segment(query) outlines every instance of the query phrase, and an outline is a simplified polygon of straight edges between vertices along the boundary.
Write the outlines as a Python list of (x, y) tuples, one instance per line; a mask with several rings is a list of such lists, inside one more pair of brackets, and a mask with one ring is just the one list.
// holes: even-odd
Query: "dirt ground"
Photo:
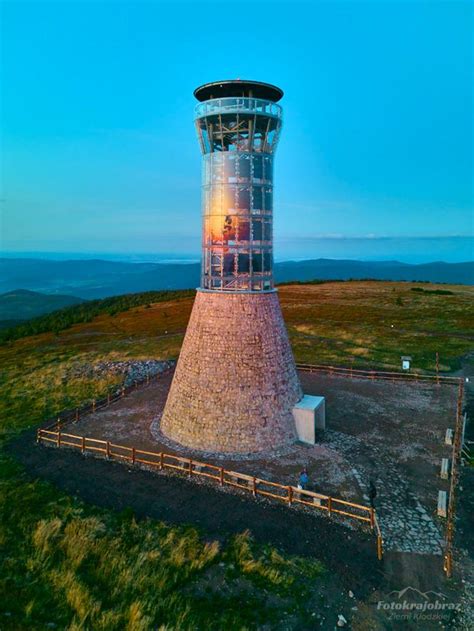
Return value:
[[(367, 491), (369, 480), (373, 480), (378, 490), (377, 506), (387, 549), (433, 553), (440, 555), (443, 524), (436, 516), (438, 490), (448, 490), (448, 483), (439, 477), (441, 458), (450, 456), (450, 449), (444, 443), (446, 429), (454, 426), (457, 391), (455, 386), (418, 383), (397, 383), (357, 379), (302, 372), (300, 376), (303, 388), (306, 393), (326, 396), (327, 429), (319, 433), (317, 445), (311, 446), (299, 444), (280, 454), (262, 454), (250, 460), (227, 459), (218, 463), (228, 468), (285, 484), (296, 484), (299, 473), (304, 466), (308, 467), (311, 490), (362, 503), (368, 503)], [(213, 463), (213, 455), (177, 449), (156, 438), (156, 431), (172, 377), (171, 371), (160, 379), (142, 387), (106, 409), (82, 419), (70, 428), (70, 432), (147, 450), (189, 455)], [(393, 520), (394, 514), (403, 519)]]

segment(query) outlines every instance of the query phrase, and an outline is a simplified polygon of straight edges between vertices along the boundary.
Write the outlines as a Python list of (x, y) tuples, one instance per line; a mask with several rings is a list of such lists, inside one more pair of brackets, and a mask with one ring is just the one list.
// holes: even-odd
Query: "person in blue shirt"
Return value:
[(299, 485), (303, 490), (306, 489), (309, 481), (309, 478), (308, 473), (306, 468), (304, 468), (300, 474), (299, 479)]

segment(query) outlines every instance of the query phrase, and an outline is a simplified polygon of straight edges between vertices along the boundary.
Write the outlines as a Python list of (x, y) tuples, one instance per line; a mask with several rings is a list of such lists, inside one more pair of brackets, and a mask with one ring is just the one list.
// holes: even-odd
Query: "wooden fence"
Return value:
[(450, 484), (448, 507), (446, 530), (446, 543), (444, 559), (444, 570), (448, 578), (452, 577), (453, 555), (456, 515), (456, 492), (459, 480), (459, 465), (461, 457), (463, 427), (464, 423), (462, 405), (463, 407), (464, 384), (462, 379), (459, 384), (457, 403), (455, 431), (454, 436), (452, 452), (451, 477)]
[[(432, 375), (357, 369), (324, 365), (305, 364), (301, 363), (296, 365), (298, 370), (304, 372), (321, 372), (326, 374), (351, 378), (360, 378), (374, 380), (405, 381), (422, 381), (459, 385), (461, 378), (438, 375)], [(136, 380), (128, 386), (112, 387), (107, 395), (100, 399), (94, 400), (76, 409), (62, 412), (44, 426), (44, 429), (60, 428), (72, 421), (76, 421), (82, 416), (99, 410), (116, 401), (137, 389), (141, 385), (148, 384), (172, 371), (175, 366), (171, 366), (163, 371), (153, 376), (147, 375), (142, 380)]]
[[(199, 461), (161, 452), (151, 452), (116, 444), (111, 442), (63, 432), (64, 427), (79, 420), (83, 415), (93, 413), (104, 408), (134, 391), (141, 385), (150, 383), (154, 379), (159, 379), (174, 368), (170, 367), (154, 376), (146, 375), (143, 379), (134, 381), (130, 386), (115, 387), (104, 397), (90, 402), (78, 408), (61, 413), (37, 431), (37, 442), (53, 443), (58, 447), (66, 447), (80, 449), (82, 453), (90, 452), (133, 464), (137, 463), (160, 469), (173, 469), (191, 476), (200, 476), (214, 481), (222, 486), (227, 485), (252, 493), (254, 497), (260, 495), (289, 505), (298, 504), (322, 511), (329, 515), (338, 514), (369, 524), (376, 537), (378, 560), (383, 558), (383, 538), (374, 509), (366, 506), (291, 486), (287, 486)], [(297, 370), (304, 372), (318, 372), (347, 378), (391, 381), (426, 382), (459, 386), (461, 395), (458, 401), (458, 411), (462, 395), (462, 378), (434, 374), (359, 369), (324, 365), (298, 363)], [(452, 475), (445, 560), (445, 571), (450, 577), (452, 569), (452, 549), (454, 533), (454, 491), (457, 475)], [(453, 464), (456, 459), (453, 452)]]
[(121, 399), (132, 392), (136, 390), (139, 386), (150, 383), (154, 380), (158, 380), (163, 376), (170, 372), (174, 367), (174, 365), (153, 376), (147, 375), (142, 380), (134, 380), (132, 384), (120, 387), (114, 386), (110, 388), (106, 396), (99, 399), (94, 399), (80, 407), (70, 410), (60, 412), (56, 417), (47, 421), (43, 428), (47, 430), (55, 429), (58, 430), (72, 422), (78, 421), (82, 416), (96, 412), (108, 406), (112, 403)]
[[(451, 477), (446, 528), (446, 534), (444, 558), (444, 570), (448, 578), (452, 575), (456, 504), (456, 491), (459, 478), (459, 466), (462, 444), (462, 409), (464, 385), (464, 380), (460, 377), (453, 377), (436, 374), (424, 374), (405, 372), (394, 372), (337, 367), (324, 365), (297, 364), (298, 371), (307, 372), (319, 372), (331, 375), (353, 378), (376, 380), (383, 380), (395, 382), (403, 381), (428, 382), (438, 384), (453, 385), (458, 387), (456, 422), (453, 444)], [(383, 554), (380, 546), (380, 553), (378, 545), (382, 546), (382, 538), (379, 526), (375, 517), (375, 528), (377, 536), (377, 547), (379, 560)]]
[(436, 374), (424, 374), (413, 372), (401, 372), (391, 371), (369, 370), (331, 366), (327, 365), (318, 365), (298, 363), (296, 366), (299, 371), (306, 372), (322, 372), (330, 375), (354, 378), (376, 380), (383, 380), (395, 382), (400, 381), (430, 382), (440, 384), (458, 385), (462, 378), (448, 376)]
[(288, 505), (297, 504), (306, 506), (317, 511), (323, 511), (330, 516), (336, 514), (369, 524), (377, 539), (377, 554), (380, 561), (383, 554), (383, 544), (381, 532), (373, 508), (289, 485), (284, 485), (201, 461), (163, 452), (153, 452), (117, 444), (112, 442), (64, 432), (58, 429), (37, 429), (37, 443), (50, 443), (59, 448), (66, 447), (78, 449), (83, 453), (101, 454), (107, 458), (127, 462), (133, 465), (140, 464), (155, 468), (159, 470), (170, 469), (183, 473), (190, 477), (203, 477), (213, 481), (220, 486), (230, 486), (251, 493), (254, 497), (261, 496), (276, 500)]

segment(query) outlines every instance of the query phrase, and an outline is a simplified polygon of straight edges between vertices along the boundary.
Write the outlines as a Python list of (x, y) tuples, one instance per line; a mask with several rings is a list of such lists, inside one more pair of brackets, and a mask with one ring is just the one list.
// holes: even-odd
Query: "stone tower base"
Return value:
[(297, 436), (291, 409), (303, 396), (276, 292), (260, 293), (221, 293), (198, 290), (177, 366), (161, 422), (161, 432), (170, 439), (192, 449), (233, 454), (247, 454), (276, 449), (294, 442)]

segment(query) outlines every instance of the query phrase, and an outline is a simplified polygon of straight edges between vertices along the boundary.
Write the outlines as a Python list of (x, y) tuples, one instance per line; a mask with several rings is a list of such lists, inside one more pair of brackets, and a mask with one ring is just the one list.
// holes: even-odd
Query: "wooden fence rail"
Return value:
[[(51, 443), (59, 447), (78, 448), (82, 453), (89, 452), (103, 455), (108, 458), (155, 467), (161, 470), (168, 469), (178, 471), (189, 476), (200, 476), (216, 482), (221, 486), (227, 485), (251, 493), (255, 498), (259, 495), (288, 505), (301, 504), (316, 510), (325, 511), (328, 515), (337, 514), (369, 524), (376, 537), (377, 545), (377, 555), (380, 561), (383, 555), (383, 540), (381, 530), (374, 509), (355, 503), (291, 486), (284, 485), (239, 472), (229, 471), (219, 466), (163, 452), (151, 452), (106, 441), (72, 434), (61, 431), (65, 426), (78, 420), (84, 415), (96, 412), (121, 399), (138, 388), (138, 386), (160, 378), (172, 369), (172, 367), (152, 377), (148, 376), (126, 387), (115, 388), (101, 399), (94, 400), (79, 408), (62, 413), (37, 432), (37, 442)], [(299, 363), (296, 368), (302, 372), (317, 372), (349, 378), (392, 381), (425, 382), (458, 386), (461, 394), (458, 401), (462, 399), (462, 378), (439, 375), (377, 370), (370, 370), (324, 365)], [(451, 576), (454, 503), (454, 492), (451, 488), (450, 518), (448, 522), (445, 567), (447, 574)], [(456, 476), (453, 474), (451, 487), (455, 486)]]
[(299, 371), (306, 372), (322, 372), (331, 375), (374, 380), (386, 380), (394, 382), (398, 381), (433, 382), (440, 384), (458, 385), (462, 378), (435, 374), (424, 374), (413, 372), (403, 372), (359, 369), (324, 365), (318, 365), (299, 363), (295, 365)]
[(377, 537), (377, 553), (380, 560), (382, 556), (382, 537), (373, 508), (289, 485), (285, 485), (239, 472), (228, 470), (222, 467), (190, 458), (162, 452), (154, 452), (117, 444), (104, 440), (62, 432), (61, 430), (37, 429), (37, 443), (51, 443), (59, 447), (78, 448), (82, 453), (89, 452), (102, 454), (107, 458), (141, 464), (159, 469), (171, 469), (191, 476), (201, 476), (216, 482), (221, 486), (227, 485), (252, 493), (254, 497), (262, 496), (285, 503), (290, 506), (294, 503), (301, 504), (316, 510), (326, 511), (328, 515), (339, 514), (369, 524)]
[(43, 429), (54, 430), (59, 430), (69, 423), (79, 420), (81, 416), (93, 413), (105, 408), (115, 402), (134, 391), (141, 385), (147, 384), (151, 383), (153, 379), (157, 380), (168, 373), (174, 367), (171, 366), (153, 376), (147, 375), (140, 380), (136, 380), (131, 384), (127, 386), (113, 386), (106, 395), (100, 399), (95, 399), (83, 405), (72, 410), (63, 411), (54, 418), (46, 422)]
[(373, 515), (374, 517), (374, 524), (376, 536), (377, 546), (377, 556), (379, 561), (381, 561), (383, 557), (383, 541), (382, 534), (375, 511)]
[[(321, 372), (337, 376), (343, 376), (353, 378), (363, 378), (373, 380), (406, 381), (423, 381), (457, 385), (462, 379), (455, 377), (450, 377), (442, 375), (433, 375), (414, 373), (406, 373), (375, 370), (367, 370), (325, 365), (300, 363), (296, 365), (298, 370), (304, 372)], [(140, 380), (136, 380), (128, 386), (119, 387), (115, 386), (103, 398), (95, 400), (75, 409), (62, 412), (44, 426), (44, 429), (60, 429), (67, 424), (78, 420), (81, 416), (98, 411), (119, 400), (135, 390), (141, 385), (150, 383), (154, 379), (159, 379), (170, 371), (172, 366), (151, 377), (147, 375)]]
[(452, 452), (451, 477), (450, 484), (446, 531), (446, 542), (444, 560), (444, 570), (448, 578), (451, 578), (453, 569), (453, 556), (454, 540), (456, 520), (456, 493), (460, 475), (459, 468), (461, 458), (463, 423), (463, 407), (464, 385), (463, 381), (460, 381), (459, 386), (457, 402), (455, 431)]
[[(324, 511), (329, 515), (338, 514), (369, 524), (376, 537), (377, 543), (377, 555), (380, 561), (383, 555), (383, 537), (373, 508), (291, 486), (287, 486), (238, 472), (228, 471), (218, 466), (162, 452), (151, 452), (88, 437), (62, 432), (65, 426), (78, 421), (84, 415), (96, 412), (112, 404), (137, 389), (139, 385), (147, 384), (167, 374), (173, 367), (171, 366), (153, 376), (147, 375), (142, 380), (137, 380), (128, 386), (114, 387), (102, 399), (94, 400), (76, 409), (62, 412), (37, 432), (37, 442), (51, 443), (59, 447), (78, 448), (82, 453), (89, 452), (103, 455), (108, 458), (155, 467), (160, 470), (170, 469), (184, 473), (191, 477), (197, 475), (217, 482), (222, 486), (227, 485), (252, 493), (254, 497), (259, 495), (285, 503), (290, 506), (294, 503)], [(370, 370), (324, 365), (299, 363), (295, 366), (302, 372), (317, 372), (349, 378), (368, 379), (372, 380), (429, 382), (439, 384), (458, 385), (462, 396), (462, 378), (439, 375), (377, 370)], [(448, 528), (445, 564), (446, 574), (451, 575), (454, 504), (454, 494), (451, 488), (452, 504), (448, 521)], [(452, 475), (452, 487), (456, 484)]]
[[(161, 452), (152, 452), (116, 444), (111, 442), (72, 434), (61, 431), (65, 426), (78, 421), (82, 416), (96, 412), (108, 406), (134, 391), (141, 385), (160, 378), (172, 369), (171, 367), (151, 377), (147, 374), (143, 379), (134, 381), (130, 386), (115, 387), (103, 398), (89, 402), (81, 407), (61, 413), (38, 431), (37, 438), (38, 442), (51, 443), (59, 447), (78, 448), (82, 453), (89, 452), (103, 455), (108, 458), (155, 467), (160, 470), (169, 469), (184, 473), (191, 477), (197, 475), (219, 483), (252, 493), (255, 498), (259, 495), (290, 505), (300, 504), (316, 510), (325, 511), (328, 515), (337, 514), (369, 524), (376, 536), (377, 544), (377, 555), (380, 561), (383, 555), (383, 539), (374, 509), (365, 506), (329, 496), (280, 484), (199, 461)], [(323, 365), (298, 363), (297, 370), (304, 372), (319, 372), (337, 376), (375, 380), (429, 382), (433, 383), (459, 385), (462, 379), (448, 376), (375, 370), (369, 370)], [(448, 530), (448, 551), (447, 560), (450, 567), (450, 539)]]

